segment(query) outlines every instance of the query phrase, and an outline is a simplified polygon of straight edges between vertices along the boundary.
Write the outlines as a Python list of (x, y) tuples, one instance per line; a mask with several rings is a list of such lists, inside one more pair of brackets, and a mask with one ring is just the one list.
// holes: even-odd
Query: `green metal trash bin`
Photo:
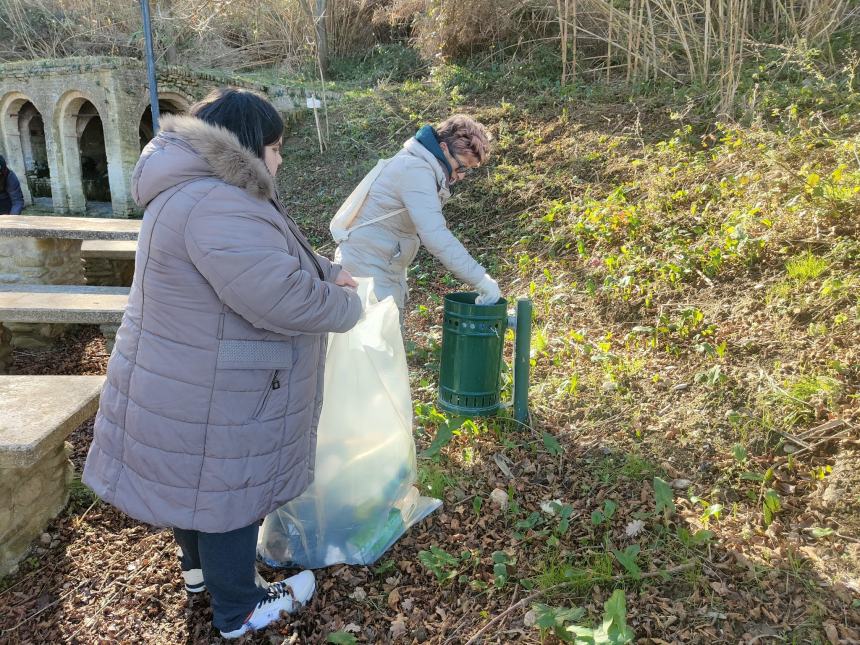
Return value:
[(495, 414), (500, 406), (500, 370), (505, 333), (508, 323), (507, 302), (504, 298), (494, 305), (475, 305), (476, 292), (461, 292), (446, 295), (444, 299), (443, 333), (439, 385), (439, 405), (444, 411), (464, 416), (489, 416)]
[(474, 291), (448, 294), (444, 300), (444, 313), (438, 403), (442, 410), (465, 417), (476, 416), (493, 416), (500, 408), (500, 378), (505, 331), (509, 326), (515, 331), (515, 345), (513, 355), (513, 405), (514, 419), (523, 427), (529, 427), (528, 393), (529, 385), (532, 302), (527, 298), (518, 298), (515, 316), (507, 313), (507, 302), (504, 298), (492, 305), (474, 305), (477, 295)]

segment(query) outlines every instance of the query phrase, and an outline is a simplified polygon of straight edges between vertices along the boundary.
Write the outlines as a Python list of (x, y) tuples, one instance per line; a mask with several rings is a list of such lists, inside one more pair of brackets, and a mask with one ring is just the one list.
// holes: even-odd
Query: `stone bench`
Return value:
[(0, 284), (84, 284), (81, 256), (81, 248), (83, 240), (118, 240), (137, 241), (142, 221), (100, 218), (12, 215), (0, 215)]
[[(21, 323), (56, 324), (98, 324), (105, 337), (107, 348), (110, 353), (127, 302), (129, 289), (121, 287), (103, 287), (68, 285), (0, 285), (0, 371), (5, 371), (11, 355), (12, 331), (17, 331), (15, 324)], [(24, 346), (16, 336), (16, 345)]]
[(82, 242), (80, 254), (84, 264), (84, 271), (87, 284), (92, 285), (117, 286), (131, 286), (134, 270), (134, 262), (137, 246), (137, 241), (113, 240), (86, 240)]
[(81, 246), (81, 257), (84, 259), (103, 258), (107, 259), (128, 260), (134, 261), (137, 248), (137, 241), (113, 240), (84, 240)]
[(68, 458), (70, 445), (65, 440), (75, 428), (95, 414), (104, 376), (0, 376), (0, 576), (7, 575), (27, 552), (32, 541), (67, 504), (69, 492), (68, 488), (74, 469)]

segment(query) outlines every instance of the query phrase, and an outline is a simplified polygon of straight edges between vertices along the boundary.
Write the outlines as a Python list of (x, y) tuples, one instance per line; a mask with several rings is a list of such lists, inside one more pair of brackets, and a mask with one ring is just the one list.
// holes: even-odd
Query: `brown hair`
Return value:
[(483, 163), (489, 154), (491, 136), (484, 126), (467, 115), (461, 114), (455, 114), (437, 125), (435, 128), (439, 141), (446, 143), (448, 147), (455, 155), (469, 152), (475, 156), (479, 163)]

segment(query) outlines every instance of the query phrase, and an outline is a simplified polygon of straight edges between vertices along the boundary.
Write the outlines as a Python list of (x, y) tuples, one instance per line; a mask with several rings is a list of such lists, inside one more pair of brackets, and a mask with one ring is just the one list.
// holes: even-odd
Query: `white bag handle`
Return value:
[(379, 160), (375, 167), (371, 169), (342, 204), (330, 222), (329, 228), (335, 242), (339, 244), (348, 239), (351, 230), (379, 222), (406, 211), (405, 208), (398, 209), (352, 227), (354, 222), (365, 202), (372, 185), (384, 168), (393, 158)]

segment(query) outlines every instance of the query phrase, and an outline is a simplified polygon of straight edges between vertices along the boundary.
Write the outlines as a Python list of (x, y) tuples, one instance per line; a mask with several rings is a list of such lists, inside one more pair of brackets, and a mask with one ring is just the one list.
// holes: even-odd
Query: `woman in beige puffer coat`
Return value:
[(373, 277), (375, 294), (380, 300), (391, 295), (400, 309), (402, 320), (408, 292), (407, 271), (422, 244), (450, 271), (461, 281), (473, 286), (478, 293), (476, 304), (494, 304), (501, 296), (498, 285), (448, 228), (441, 209), (451, 195), (450, 186), (463, 179), (470, 170), (481, 165), (489, 155), (489, 137), (483, 125), (464, 115), (455, 115), (434, 127), (426, 125), (404, 144), (403, 149), (389, 161), (371, 186), (363, 205), (348, 231), (349, 238), (339, 243), (334, 259), (355, 277)]

